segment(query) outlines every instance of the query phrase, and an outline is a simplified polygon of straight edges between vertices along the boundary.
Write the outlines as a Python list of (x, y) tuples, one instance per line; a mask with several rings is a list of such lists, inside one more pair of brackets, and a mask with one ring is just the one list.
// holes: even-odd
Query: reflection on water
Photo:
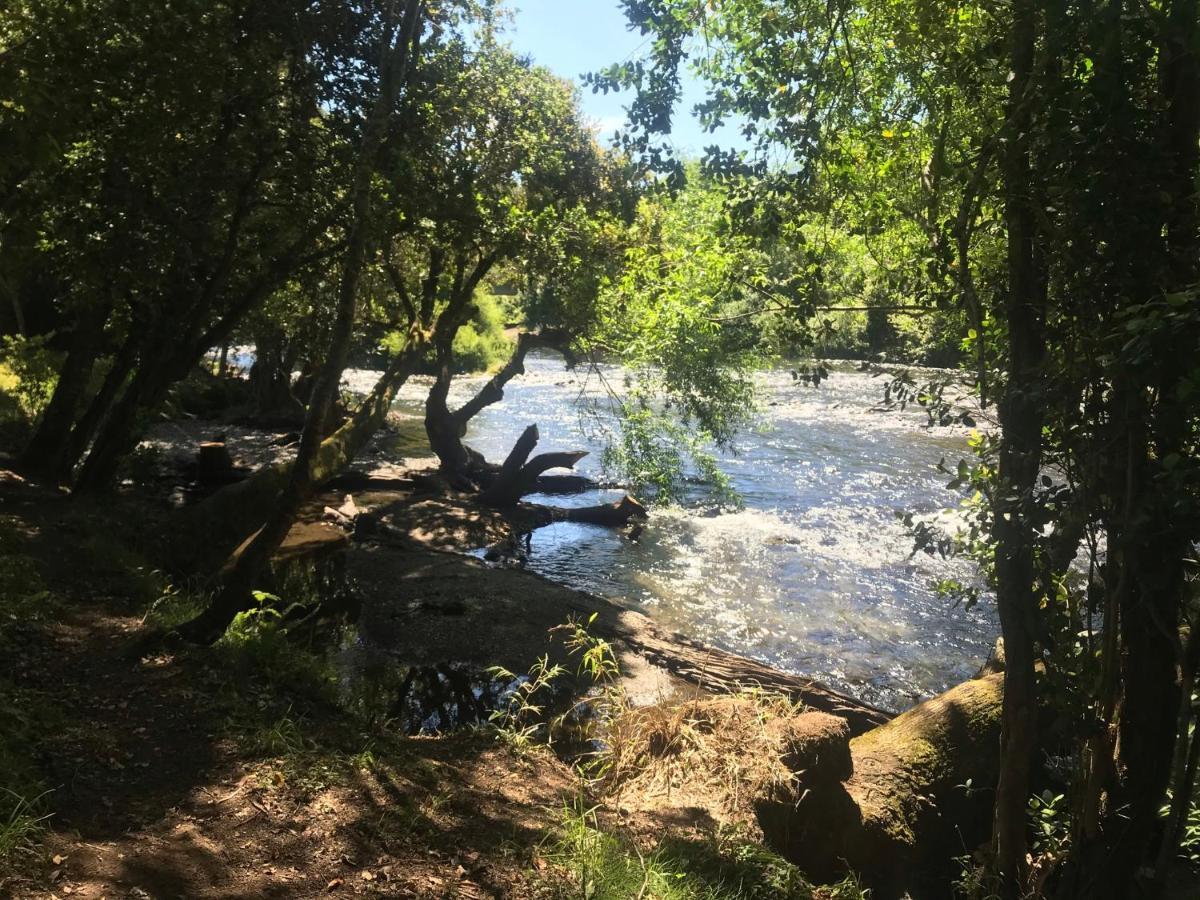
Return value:
[[(882, 393), (882, 380), (847, 368), (816, 389), (794, 385), (788, 372), (762, 375), (763, 421), (739, 440), (738, 454), (723, 461), (746, 506), (741, 511), (715, 512), (697, 495), (694, 507), (655, 512), (635, 543), (624, 532), (573, 523), (557, 524), (534, 533), (529, 567), (554, 579), (636, 606), (672, 630), (797, 673), (814, 676), (871, 702), (899, 709), (974, 674), (997, 630), (989, 603), (968, 612), (936, 596), (930, 585), (941, 577), (971, 578), (967, 563), (911, 556), (912, 542), (897, 518), (898, 511), (929, 513), (958, 501), (934, 467), (943, 456), (951, 463), (967, 453), (965, 430), (926, 431), (922, 412), (872, 412)], [(467, 441), (492, 459), (501, 460), (526, 425), (538, 423), (544, 449), (600, 448), (588, 443), (577, 403), (583, 376), (566, 372), (556, 357), (530, 357), (527, 375), (509, 385), (505, 400), (474, 419)], [(403, 391), (397, 410), (418, 416), (427, 385), (416, 381)], [(483, 379), (459, 379), (452, 400), (459, 402), (477, 390)], [(595, 494), (542, 500), (587, 505), (617, 495)], [(593, 455), (578, 465), (581, 471), (597, 474), (599, 461)]]

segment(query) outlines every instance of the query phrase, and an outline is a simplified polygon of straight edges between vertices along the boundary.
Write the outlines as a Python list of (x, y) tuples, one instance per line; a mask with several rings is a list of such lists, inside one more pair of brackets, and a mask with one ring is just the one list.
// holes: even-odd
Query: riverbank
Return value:
[[(169, 625), (200, 598), (186, 581), (168, 578), (153, 561), (169, 554), (173, 513), (156, 498), (134, 494), (96, 505), (3, 475), (3, 502), (0, 706), (5, 718), (0, 749), (6, 795), (0, 897), (243, 897), (357, 895), (412, 897), (634, 897), (621, 883), (664, 884), (645, 896), (690, 897), (815, 896), (796, 870), (755, 843), (752, 822), (739, 827), (647, 797), (614, 804), (594, 794), (570, 762), (516, 739), (514, 723), (441, 735), (408, 734), (394, 726), (392, 697), (345, 694), (346, 673), (324, 627), (290, 638), (258, 621), (243, 622), (213, 649), (144, 643), (146, 634)], [(630, 697), (639, 702), (675, 703), (699, 682), (734, 688), (740, 662), (658, 633), (642, 616), (518, 570), (485, 568), (481, 561), (431, 548), (501, 527), (413, 494), (420, 481), (401, 477), (382, 490), (360, 490), (355, 499), (387, 525), (379, 537), (344, 550), (347, 574), (364, 601), (355, 647), (388, 641), (391, 655), (426, 653), (426, 659), (527, 670), (540, 652), (554, 652), (547, 630), (574, 617), (601, 639), (610, 636)], [(300, 531), (309, 544), (345, 542), (314, 508)], [(764, 669), (751, 666), (768, 687), (811, 691), (813, 685)], [(818, 896), (849, 896), (845, 885)]]

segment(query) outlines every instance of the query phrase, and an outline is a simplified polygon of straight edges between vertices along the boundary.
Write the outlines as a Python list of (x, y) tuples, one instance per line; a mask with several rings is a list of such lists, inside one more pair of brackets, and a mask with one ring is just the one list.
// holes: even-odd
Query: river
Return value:
[[(932, 586), (939, 578), (973, 578), (971, 563), (912, 554), (912, 541), (897, 514), (933, 514), (960, 501), (935, 466), (944, 457), (951, 466), (967, 454), (966, 429), (925, 429), (919, 410), (877, 412), (884, 381), (845, 365), (818, 388), (796, 385), (787, 370), (759, 374), (761, 409), (756, 425), (739, 436), (736, 453), (720, 457), (745, 507), (719, 511), (700, 494), (681, 507), (655, 510), (636, 541), (623, 531), (570, 523), (557, 524), (534, 532), (528, 567), (550, 578), (610, 598), (644, 612), (674, 631), (795, 673), (815, 677), (868, 702), (899, 711), (974, 674), (998, 632), (990, 597), (969, 611), (937, 595)], [(510, 383), (504, 400), (473, 420), (466, 441), (492, 460), (501, 460), (527, 424), (539, 424), (541, 449), (591, 449), (577, 469), (599, 475), (599, 450), (579, 401), (586, 373), (568, 373), (557, 357), (530, 355), (526, 375)], [(428, 382), (421, 378), (404, 387), (395, 411), (419, 419)], [(457, 378), (450, 402), (462, 402), (483, 384), (484, 377)], [(549, 503), (588, 504), (617, 495), (596, 492), (571, 498), (531, 497)]]

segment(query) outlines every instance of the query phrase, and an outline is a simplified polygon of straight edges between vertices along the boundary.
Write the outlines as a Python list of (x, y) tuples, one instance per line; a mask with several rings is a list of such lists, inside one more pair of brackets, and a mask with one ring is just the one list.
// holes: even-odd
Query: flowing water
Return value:
[[(741, 510), (721, 511), (699, 495), (684, 507), (655, 511), (636, 540), (625, 531), (571, 523), (556, 524), (533, 533), (528, 567), (551, 578), (640, 609), (671, 630), (799, 674), (812, 676), (877, 705), (899, 710), (974, 674), (998, 631), (988, 599), (970, 612), (936, 595), (932, 586), (939, 578), (973, 578), (971, 565), (916, 554), (898, 513), (933, 514), (960, 501), (935, 467), (943, 457), (951, 467), (966, 454), (966, 430), (925, 429), (920, 411), (877, 411), (884, 380), (845, 366), (817, 389), (795, 384), (787, 371), (760, 375), (762, 409), (757, 426), (741, 435), (736, 454), (721, 459), (745, 505)], [(588, 438), (595, 430), (579, 408), (586, 375), (566, 372), (557, 357), (530, 356), (526, 375), (510, 383), (504, 400), (474, 419), (466, 441), (492, 459), (501, 461), (526, 425), (539, 425), (542, 449), (590, 449), (597, 452), (580, 462), (579, 471), (599, 475), (599, 445)], [(403, 390), (396, 412), (419, 417), (427, 384), (416, 380)], [(608, 491), (566, 498), (529, 498), (550, 503), (589, 504), (619, 496)], [(459, 378), (450, 399), (459, 403), (482, 385), (483, 378)]]

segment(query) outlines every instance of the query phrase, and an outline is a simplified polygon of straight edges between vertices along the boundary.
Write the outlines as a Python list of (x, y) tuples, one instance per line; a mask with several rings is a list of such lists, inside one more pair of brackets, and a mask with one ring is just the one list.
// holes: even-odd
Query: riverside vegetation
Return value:
[[(513, 50), (503, 0), (14, 1), (0, 10), (0, 644), (0, 891), (19, 896), (303, 896), (333, 893), (482, 897), (1179, 897), (1196, 895), (1200, 493), (1200, 15), (1197, 1), (942, 3), (937, 0), (611, 0), (644, 41), (634, 55), (583, 78), (592, 91), (629, 91), (628, 121), (606, 147), (581, 115), (580, 89)], [(895, 716), (821, 685), (663, 632), (643, 616), (518, 570), (530, 531), (564, 521), (638, 538), (661, 506), (701, 503), (718, 516), (739, 501), (722, 464), (756, 416), (756, 370), (787, 365), (798, 391), (821, 390), (836, 356), (887, 364), (879, 408), (920, 408), (930, 427), (969, 430), (969, 450), (942, 466), (961, 503), (953, 517), (906, 516), (916, 552), (961, 559), (979, 575), (940, 581), (947, 603), (994, 605), (1003, 642), (981, 675)], [(488, 459), (464, 440), (481, 415), (517, 390), (531, 352), (553, 353), (596, 388), (578, 400), (583, 427), (604, 450), (600, 476), (572, 471), (585, 454), (530, 423), (501, 458)], [(733, 126), (744, 148), (677, 158), (669, 138), (685, 71), (705, 92), (696, 112), (707, 127)], [(185, 458), (164, 457), (147, 438), (165, 422), (190, 437)], [(393, 411), (400, 390), (422, 391), (418, 434)], [(375, 373), (363, 391), (341, 389), (352, 367)]]

